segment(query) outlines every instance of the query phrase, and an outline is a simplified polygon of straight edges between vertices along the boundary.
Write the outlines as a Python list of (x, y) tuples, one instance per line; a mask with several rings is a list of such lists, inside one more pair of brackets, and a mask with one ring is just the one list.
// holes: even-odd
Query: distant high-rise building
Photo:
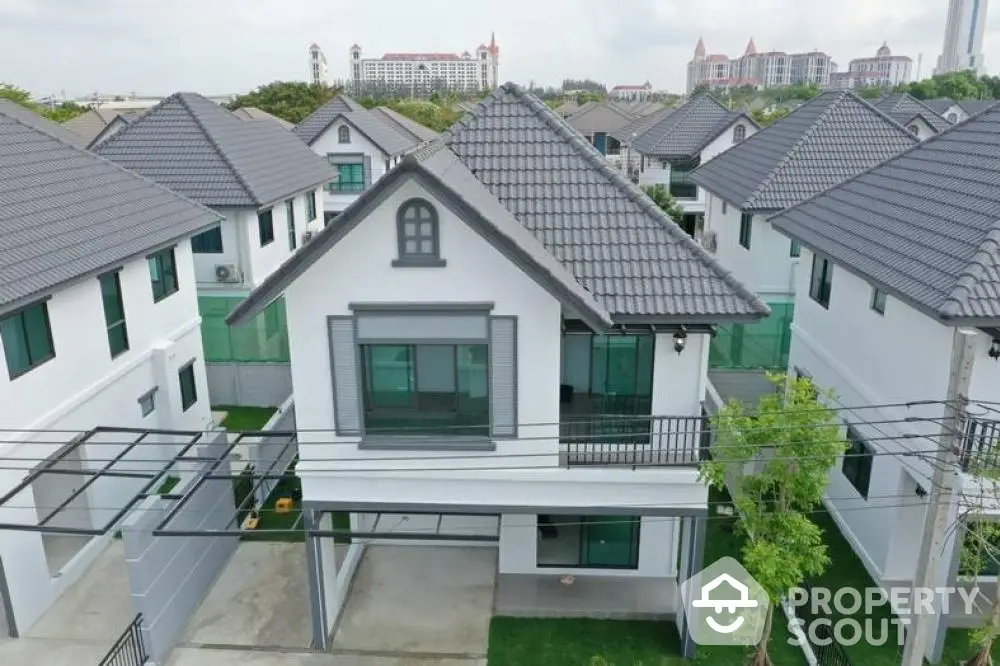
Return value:
[(984, 60), (982, 46), (987, 14), (988, 0), (950, 0), (949, 9), (946, 23), (943, 50), (934, 73), (939, 74), (970, 69), (980, 74), (984, 72)]
[(316, 85), (328, 83), (328, 68), (326, 59), (322, 51), (318, 45), (313, 42), (309, 49), (310, 82)]
[(707, 54), (703, 40), (699, 39), (693, 58), (687, 65), (687, 90), (689, 94), (700, 85), (705, 84), (712, 88), (728, 88), (746, 85), (762, 88), (814, 83), (821, 86), (828, 85), (831, 74), (836, 71), (836, 65), (828, 54), (817, 51), (803, 53), (759, 52), (752, 37), (743, 55), (736, 58), (721, 54)]
[(355, 43), (349, 51), (349, 72), (356, 91), (368, 84), (378, 84), (394, 87), (425, 90), (436, 88), (444, 88), (458, 90), (484, 90), (496, 88), (499, 84), (498, 66), (499, 62), (499, 48), (493, 34), (489, 45), (480, 45), (475, 52), (475, 56), (466, 51), (460, 55), (452, 53), (386, 53), (380, 58), (364, 58), (361, 47)]
[(912, 57), (893, 55), (885, 41), (873, 57), (855, 59), (850, 62), (847, 71), (833, 74), (830, 80), (830, 87), (851, 89), (866, 86), (876, 86), (886, 88), (909, 82), (912, 74), (913, 62)]

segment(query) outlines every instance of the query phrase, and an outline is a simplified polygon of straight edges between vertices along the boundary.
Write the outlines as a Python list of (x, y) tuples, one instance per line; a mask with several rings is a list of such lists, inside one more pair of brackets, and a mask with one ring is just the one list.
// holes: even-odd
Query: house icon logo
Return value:
[(680, 584), (683, 603), (683, 620), (689, 631), (694, 642), (701, 645), (756, 645), (762, 636), (769, 605), (768, 595), (735, 558), (726, 557), (719, 560)]

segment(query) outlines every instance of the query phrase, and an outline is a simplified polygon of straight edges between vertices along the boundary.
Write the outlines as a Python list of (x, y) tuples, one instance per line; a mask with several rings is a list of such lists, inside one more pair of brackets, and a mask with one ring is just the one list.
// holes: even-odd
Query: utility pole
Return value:
[(954, 332), (949, 380), (939, 446), (934, 459), (932, 486), (929, 493), (930, 500), (925, 520), (920, 552), (910, 600), (912, 622), (908, 633), (901, 666), (923, 666), (927, 641), (933, 627), (934, 615), (917, 613), (913, 603), (918, 590), (937, 587), (942, 552), (949, 530), (949, 512), (953, 497), (954, 482), (957, 475), (958, 451), (962, 445), (969, 388), (974, 358), (973, 345), (976, 333), (972, 330), (956, 328)]

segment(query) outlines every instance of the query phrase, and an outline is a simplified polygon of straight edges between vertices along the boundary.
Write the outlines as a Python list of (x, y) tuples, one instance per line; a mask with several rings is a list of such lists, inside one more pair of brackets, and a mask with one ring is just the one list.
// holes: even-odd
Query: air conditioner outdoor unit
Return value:
[(220, 265), (215, 265), (215, 277), (218, 282), (229, 283), (237, 283), (241, 281), (241, 278), (239, 270), (236, 265)]
[(310, 230), (311, 231), (305, 231), (302, 235), (301, 241), (304, 244), (308, 242), (314, 238), (315, 232)]
[(703, 247), (709, 252), (714, 254), (717, 250), (718, 241), (717, 238), (717, 232), (713, 230), (705, 230), (702, 241)]

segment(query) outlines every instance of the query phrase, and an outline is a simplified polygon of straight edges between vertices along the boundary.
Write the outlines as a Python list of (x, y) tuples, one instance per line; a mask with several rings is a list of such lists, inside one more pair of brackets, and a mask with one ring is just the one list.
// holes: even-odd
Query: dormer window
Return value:
[(908, 126), (908, 130), (914, 135), (919, 135), (919, 127), (915, 124)]
[(950, 123), (954, 124), (958, 122), (958, 117), (956, 113), (952, 112), (947, 115), (947, 119)]
[(440, 245), (439, 222), (437, 211), (429, 202), (423, 199), (410, 199), (400, 206), (397, 215), (397, 228), (398, 258), (393, 262), (393, 266), (445, 266), (445, 261), (440, 258)]
[(743, 125), (738, 125), (734, 128), (733, 139), (734, 144), (739, 143), (746, 139), (746, 127)]
[(350, 129), (346, 126), (341, 125), (338, 129), (338, 142), (341, 144), (349, 144), (351, 141), (350, 133)]

